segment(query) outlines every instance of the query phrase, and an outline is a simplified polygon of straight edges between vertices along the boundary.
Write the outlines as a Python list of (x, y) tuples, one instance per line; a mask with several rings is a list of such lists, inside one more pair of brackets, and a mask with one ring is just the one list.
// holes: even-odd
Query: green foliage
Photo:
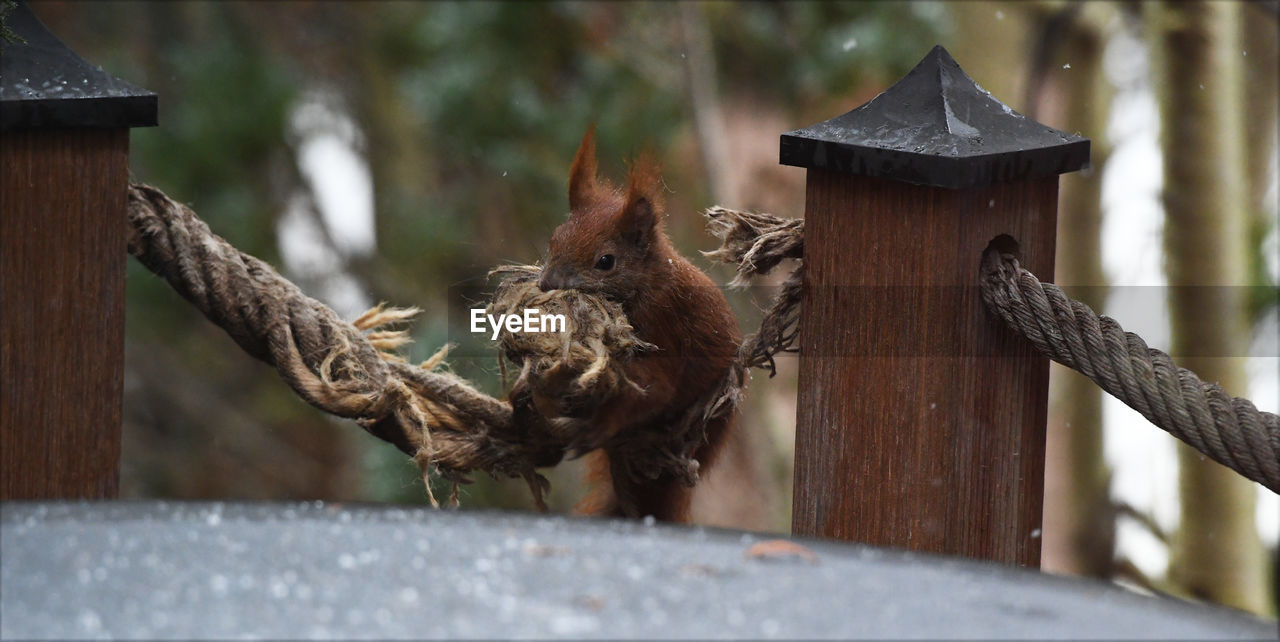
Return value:
[(803, 106), (854, 91), (872, 81), (892, 81), (904, 74), (936, 43), (940, 33), (940, 7), (934, 3), (910, 2), (845, 2), (779, 2), (726, 3), (714, 5), (711, 26), (727, 83), (769, 92), (785, 104)]
[(1272, 309), (1280, 304), (1280, 289), (1271, 277), (1265, 257), (1266, 240), (1276, 227), (1277, 223), (1274, 218), (1260, 215), (1252, 215), (1246, 219), (1251, 222), (1246, 245), (1251, 249), (1248, 256), (1249, 268), (1247, 283), (1256, 284), (1249, 288), (1245, 303), (1246, 309), (1246, 318), (1253, 324), (1263, 317)]
[(287, 113), (299, 89), (280, 61), (272, 60), (260, 50), (229, 38), (208, 41), (201, 45), (174, 47), (163, 53), (158, 73), (172, 79), (162, 97), (161, 127), (137, 130), (133, 138), (133, 166), (138, 175), (195, 204), (201, 215), (236, 246), (256, 255), (274, 255), (274, 243), (271, 231), (275, 213), (282, 204), (273, 196), (270, 173), (291, 160), (284, 142)]

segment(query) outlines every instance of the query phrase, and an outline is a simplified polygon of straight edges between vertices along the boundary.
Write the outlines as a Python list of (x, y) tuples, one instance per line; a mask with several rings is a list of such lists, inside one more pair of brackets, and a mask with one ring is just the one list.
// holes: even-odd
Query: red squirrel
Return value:
[[(654, 478), (631, 471), (626, 437), (638, 431), (668, 431), (695, 405), (711, 393), (732, 368), (741, 339), (736, 320), (724, 296), (713, 281), (674, 249), (664, 230), (663, 185), (656, 160), (645, 154), (631, 164), (628, 185), (625, 191), (598, 177), (593, 127), (582, 140), (571, 169), (569, 184), (570, 217), (553, 232), (538, 285), (542, 290), (571, 289), (599, 293), (621, 304), (638, 337), (659, 349), (633, 357), (624, 370), (639, 389), (624, 387), (595, 407), (588, 423), (600, 448), (588, 454), (591, 493), (578, 505), (576, 512), (636, 518), (650, 515), (663, 521), (687, 521), (692, 489), (673, 474), (664, 473)], [(705, 441), (693, 452), (701, 471), (709, 469), (734, 421), (733, 414), (708, 421)]]

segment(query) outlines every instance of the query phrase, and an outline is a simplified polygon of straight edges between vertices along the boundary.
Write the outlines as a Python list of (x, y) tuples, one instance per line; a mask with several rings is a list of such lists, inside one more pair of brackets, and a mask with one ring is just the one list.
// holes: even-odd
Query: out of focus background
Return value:
[[(627, 158), (647, 146), (665, 163), (670, 232), (677, 246), (723, 284), (731, 275), (696, 254), (715, 245), (702, 229), (701, 209), (713, 204), (802, 216), (805, 170), (777, 165), (779, 134), (841, 114), (885, 90), (939, 42), (989, 92), (1023, 114), (1093, 140), (1092, 169), (1062, 178), (1057, 282), (1159, 348), (1190, 356), (1179, 362), (1274, 413), (1280, 403), (1280, 331), (1277, 324), (1277, 3), (1045, 2), (496, 3), (492, 2), (35, 2), (32, 7), (56, 35), (91, 62), (160, 96), (160, 126), (132, 132), (133, 175), (192, 205), (219, 235), (266, 261), (349, 319), (379, 301), (423, 307), (407, 356), (422, 360), (447, 341), (463, 342), (450, 367), (493, 395), (501, 393), (496, 354), (450, 325), (448, 315), (486, 297), (488, 269), (504, 262), (535, 262), (567, 210), (567, 171), (580, 137), (595, 122), (603, 171), (621, 179)], [(311, 408), (150, 273), (129, 261), (122, 497), (314, 499), (414, 503), (427, 501), (416, 467), (396, 449)], [(1078, 376), (1054, 367), (1043, 556), (1046, 570), (1114, 579), (1134, 587), (1276, 614), (1278, 496), (1194, 454)], [(707, 481), (695, 507), (702, 523), (778, 531), (789, 529), (796, 368), (784, 357), (775, 379), (757, 372), (749, 388), (743, 435)], [(1208, 272), (1244, 292), (1240, 309), (1225, 310), (1184, 295), (1169, 307), (1169, 288)], [(482, 478), (461, 490), (464, 507), (532, 508), (524, 485)], [(567, 511), (582, 493), (580, 464), (571, 461), (551, 471), (551, 510)], [(753, 328), (764, 293), (730, 293), (745, 331)], [(1208, 314), (1224, 321), (1226, 343), (1207, 344), (1189, 328)], [(1204, 239), (1224, 239), (1228, 252), (1198, 252)]]

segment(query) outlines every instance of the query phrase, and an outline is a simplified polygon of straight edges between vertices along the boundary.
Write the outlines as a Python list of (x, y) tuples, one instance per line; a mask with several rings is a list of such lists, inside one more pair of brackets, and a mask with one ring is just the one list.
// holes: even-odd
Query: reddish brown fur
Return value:
[[(598, 407), (591, 420), (600, 449), (590, 454), (590, 480), (596, 483), (592, 492), (577, 508), (581, 512), (636, 517), (651, 515), (662, 520), (687, 521), (692, 489), (670, 475), (638, 484), (627, 472), (632, 454), (614, 438), (637, 431), (667, 431), (695, 404), (705, 398), (729, 371), (741, 339), (735, 319), (725, 298), (713, 281), (675, 251), (663, 230), (663, 187), (657, 163), (645, 155), (632, 164), (626, 193), (597, 178), (593, 131), (587, 131), (570, 173), (570, 218), (553, 232), (541, 283), (543, 289), (570, 288), (601, 292), (620, 302), (639, 337), (659, 347), (660, 351), (635, 358), (627, 367), (627, 375), (645, 391), (623, 389)], [(730, 416), (707, 425), (707, 441), (694, 453), (704, 472), (711, 466), (734, 420)], [(614, 255), (615, 266), (608, 271), (595, 267), (603, 254)]]

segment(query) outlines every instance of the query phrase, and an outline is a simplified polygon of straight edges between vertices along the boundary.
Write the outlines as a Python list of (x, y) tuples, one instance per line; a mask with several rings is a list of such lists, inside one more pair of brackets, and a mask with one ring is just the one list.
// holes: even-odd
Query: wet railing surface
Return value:
[(0, 638), (100, 637), (227, 638), (617, 637), (646, 638), (958, 638), (1276, 639), (1276, 624), (1225, 610), (1136, 594), (1105, 584), (962, 560), (811, 540), (798, 540), (817, 556), (748, 556), (746, 550), (771, 536), (730, 531), (535, 515), (328, 504), (123, 502), (79, 503), (8, 503), (0, 506)]

